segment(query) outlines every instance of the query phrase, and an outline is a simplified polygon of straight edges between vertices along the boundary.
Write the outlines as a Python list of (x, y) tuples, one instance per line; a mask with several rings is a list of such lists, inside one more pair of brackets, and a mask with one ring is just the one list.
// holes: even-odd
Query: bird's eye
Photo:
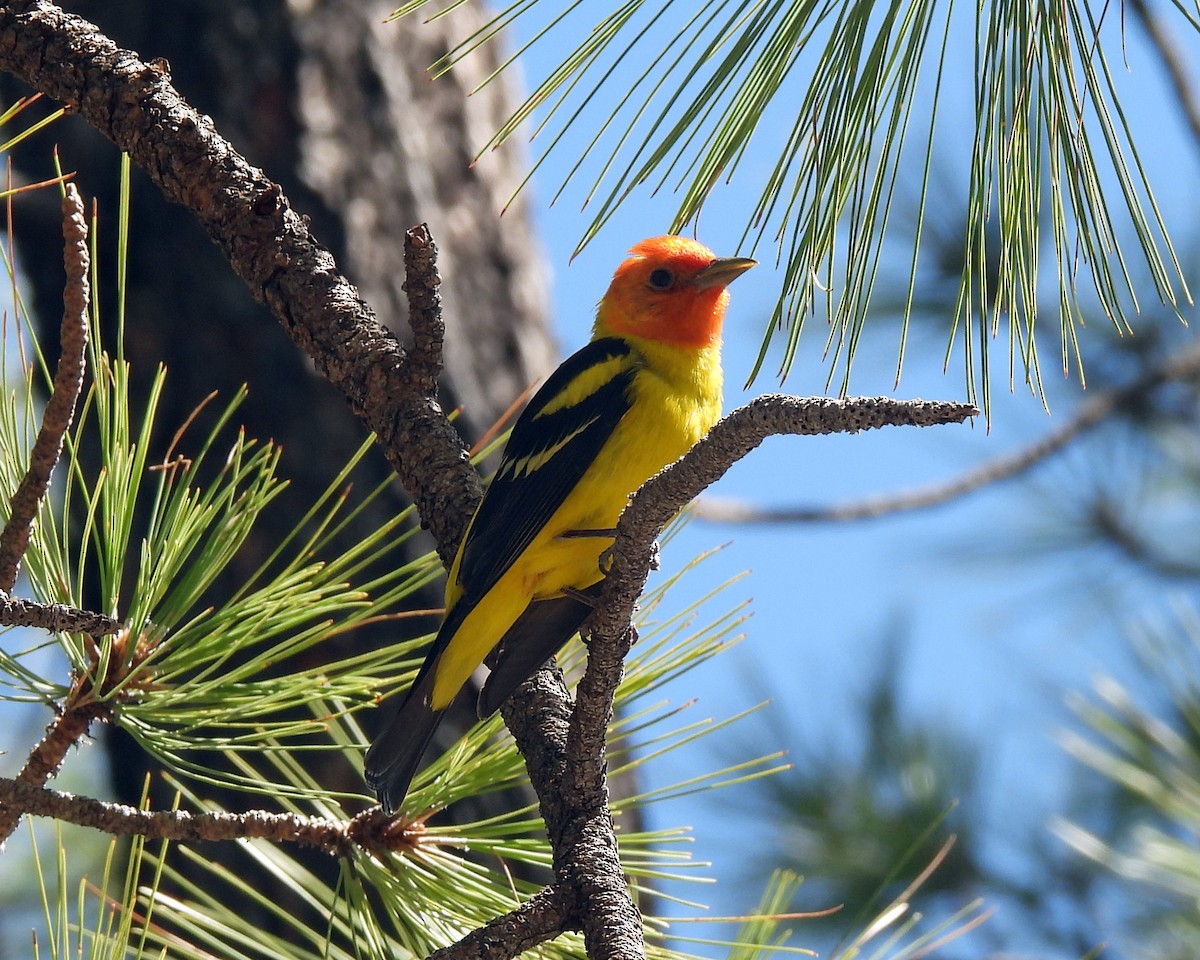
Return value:
[(652, 271), (648, 279), (649, 286), (653, 289), (661, 291), (669, 289), (674, 282), (674, 276), (670, 270), (663, 268), (659, 268)]

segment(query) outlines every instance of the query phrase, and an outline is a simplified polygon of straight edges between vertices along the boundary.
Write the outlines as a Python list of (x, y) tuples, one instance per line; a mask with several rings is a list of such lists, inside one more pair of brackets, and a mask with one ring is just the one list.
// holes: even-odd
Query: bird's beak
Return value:
[(692, 284), (697, 289), (726, 286), (745, 272), (756, 265), (757, 261), (747, 258), (737, 257), (717, 258), (694, 277)]

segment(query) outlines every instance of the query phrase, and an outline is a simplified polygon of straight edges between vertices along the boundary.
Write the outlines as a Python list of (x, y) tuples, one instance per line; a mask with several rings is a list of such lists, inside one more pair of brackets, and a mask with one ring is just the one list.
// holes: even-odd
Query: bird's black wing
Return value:
[(536, 394), (514, 426), (500, 467), (489, 487), (467, 533), (457, 574), (468, 605), (486, 594), (544, 527), (580, 480), (631, 405), (630, 385), (636, 372), (628, 344), (614, 337), (594, 340), (564, 362)]
[[(540, 389), (515, 424), (500, 467), (476, 513), (464, 541), (457, 577), (463, 594), (450, 611), (408, 695), (365, 756), (365, 776), (389, 814), (400, 805), (443, 711), (431, 707), (437, 660), (474, 606), (524, 551), (573, 490), (630, 407), (630, 385), (636, 372), (629, 345), (618, 338), (596, 339), (563, 363)], [(582, 622), (591, 607), (577, 597), (559, 597), (533, 602), (505, 636), (501, 656), (481, 695), (480, 707), (491, 713), (520, 682), (557, 651)]]

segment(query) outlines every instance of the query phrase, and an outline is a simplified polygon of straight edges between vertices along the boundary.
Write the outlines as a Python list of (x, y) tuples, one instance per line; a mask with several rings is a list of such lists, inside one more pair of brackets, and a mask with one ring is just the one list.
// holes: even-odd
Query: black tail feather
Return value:
[(403, 800), (421, 759), (446, 709), (435, 710), (431, 704), (438, 659), (471, 609), (471, 605), (461, 601), (451, 609), (441, 627), (411, 688), (385, 728), (373, 741), (364, 758), (364, 778), (375, 793), (386, 813), (392, 814)]
[(376, 737), (364, 758), (364, 779), (376, 794), (385, 812), (391, 815), (403, 800), (422, 757), (444, 712), (431, 708), (432, 670), (411, 691), (384, 730)]

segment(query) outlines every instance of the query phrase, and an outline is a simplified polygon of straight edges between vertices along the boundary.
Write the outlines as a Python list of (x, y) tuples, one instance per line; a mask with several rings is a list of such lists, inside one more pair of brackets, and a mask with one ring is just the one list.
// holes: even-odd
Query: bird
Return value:
[(581, 627), (604, 580), (603, 554), (611, 545), (615, 524), (632, 494), (655, 473), (687, 452), (719, 419), (722, 401), (721, 330), (729, 299), (728, 285), (757, 263), (748, 257), (719, 257), (694, 239), (671, 235), (644, 240), (631, 248), (597, 307), (591, 340), (557, 368), (533, 397), (512, 428), (499, 467), (472, 518), (449, 571), (445, 594), (446, 615), (413, 684), (363, 758), (365, 779), (389, 816), (400, 806), (438, 722), (476, 668), (499, 646), (476, 705), (480, 719), (490, 716), (517, 687), (552, 657)]

